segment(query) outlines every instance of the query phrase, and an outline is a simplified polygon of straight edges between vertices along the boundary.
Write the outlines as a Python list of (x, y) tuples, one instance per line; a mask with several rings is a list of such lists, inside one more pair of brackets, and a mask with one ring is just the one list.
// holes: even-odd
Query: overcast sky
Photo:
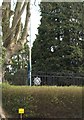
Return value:
[(39, 13), (40, 9), (40, 8), (38, 4), (40, 3), (37, 1), (41, 1), (40, 0), (36, 0), (35, 6), (34, 4), (34, 0), (32, 0), (33, 5), (32, 3), (31, 8), (31, 27), (30, 25), (31, 29), (31, 37), (32, 43), (36, 37), (35, 38), (35, 34), (38, 34), (38, 32), (37, 28), (39, 27), (41, 16), (40, 15), (40, 11)]

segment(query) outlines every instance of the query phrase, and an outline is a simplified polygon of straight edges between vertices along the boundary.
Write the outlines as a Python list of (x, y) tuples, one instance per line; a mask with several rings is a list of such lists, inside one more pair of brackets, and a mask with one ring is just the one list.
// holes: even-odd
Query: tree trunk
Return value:
[[(10, 61), (12, 56), (16, 53), (23, 48), (24, 44), (27, 40), (28, 32), (28, 24), (30, 16), (30, 13), (29, 2), (26, 1), (26, 0), (23, 2), (18, 2), (19, 0), (17, 1), (16, 6), (14, 11), (11, 10), (11, 2), (7, 2), (4, 0), (3, 0), (2, 7), (2, 27), (3, 37), (2, 35), (3, 39), (3, 47), (4, 47), (6, 51), (5, 50), (4, 64), (8, 64)], [(21, 16), (23, 13), (26, 8), (26, 16), (24, 28), (22, 28), (21, 17)], [(12, 24), (10, 28), (10, 26), (11, 12), (13, 16)], [(5, 68), (3, 68), (3, 75), (4, 77), (5, 69)]]

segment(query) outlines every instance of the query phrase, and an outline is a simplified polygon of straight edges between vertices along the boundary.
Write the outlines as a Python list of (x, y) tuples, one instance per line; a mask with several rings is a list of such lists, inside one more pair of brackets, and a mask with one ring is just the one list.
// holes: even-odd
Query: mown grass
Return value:
[(13, 117), (19, 117), (18, 112), (18, 108), (24, 108), (25, 110), (25, 115), (24, 113), (23, 117), (46, 118), (82, 118), (82, 96), (83, 92), (82, 87), (73, 86), (67, 87), (47, 86), (31, 86), (33, 87), (25, 86), (17, 86), (3, 85), (2, 90), (3, 98), (2, 96), (3, 103), (3, 107), (7, 112), (7, 113)]

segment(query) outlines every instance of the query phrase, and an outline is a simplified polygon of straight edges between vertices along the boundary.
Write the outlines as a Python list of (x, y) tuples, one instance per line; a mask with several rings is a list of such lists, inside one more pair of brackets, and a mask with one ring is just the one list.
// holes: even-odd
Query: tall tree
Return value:
[[(15, 54), (16, 54), (24, 48), (24, 45), (27, 41), (28, 33), (28, 26), (30, 15), (30, 7), (29, 3), (31, 2), (27, 2), (27, 0), (21, 2), (18, 0), (17, 1), (15, 4), (15, 8), (13, 11), (11, 8), (11, 2), (12, 2), (14, 1), (10, 0), (8, 2), (5, 0), (3, 0), (2, 7), (2, 29), (3, 37), (2, 35), (3, 49), (2, 53), (3, 61), (3, 75), (4, 77), (5, 67), (6, 69), (6, 64), (9, 64), (13, 56), (14, 58)], [(25, 22), (24, 26), (21, 19), (23, 18), (21, 17), (23, 13), (23, 12), (26, 13)], [(19, 56), (18, 54), (18, 58), (19, 60)], [(25, 12), (23, 11), (27, 11)]]
[(42, 3), (40, 4), (42, 20), (41, 18), (41, 24), (39, 28), (38, 29), (38, 34), (36, 39), (33, 45), (32, 52), (32, 69), (38, 71), (55, 71), (53, 72), (60, 71), (69, 71), (78, 72), (82, 71), (83, 61), (83, 51), (82, 47), (83, 41), (82, 35), (83, 37), (82, 24), (82, 19), (83, 9), (82, 2), (78, 3), (58, 3), (54, 2), (56, 3)]
[[(3, 0), (2, 7), (2, 24), (3, 40), (3, 46), (5, 49), (5, 63), (7, 63), (10, 59), (12, 56), (13, 55), (17, 52), (22, 49), (23, 46), (26, 41), (28, 34), (28, 25), (30, 13), (29, 12), (29, 2), (26, 1), (26, 0), (23, 2), (19, 2), (19, 0), (17, 0), (17, 1), (14, 11), (11, 10), (11, 0), (10, 1), (10, 2), (5, 1), (7, 0)], [(26, 15), (25, 24), (23, 29), (21, 29), (22, 27), (21, 19), (21, 15), (22, 15), (25, 9), (26, 9)], [(11, 19), (12, 17), (12, 22), (10, 21)], [(9, 25), (12, 24), (11, 26)]]

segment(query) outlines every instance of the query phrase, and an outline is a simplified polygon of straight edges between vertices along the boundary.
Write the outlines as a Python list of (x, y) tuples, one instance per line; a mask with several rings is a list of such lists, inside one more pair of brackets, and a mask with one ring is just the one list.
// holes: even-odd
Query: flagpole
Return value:
[[(31, 81), (32, 83), (31, 78), (31, 15), (30, 18), (30, 34), (29, 47), (29, 61), (30, 65), (29, 63), (30, 67), (30, 87), (31, 85)], [(31, 0), (30, 1), (30, 16), (31, 14)]]

